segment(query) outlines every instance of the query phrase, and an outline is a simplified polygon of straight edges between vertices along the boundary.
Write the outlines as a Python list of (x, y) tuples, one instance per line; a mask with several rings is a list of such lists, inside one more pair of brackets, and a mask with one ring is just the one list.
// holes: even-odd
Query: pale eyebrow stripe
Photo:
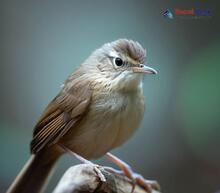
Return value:
[(110, 57), (121, 57), (116, 53), (118, 52), (110, 51), (109, 54)]

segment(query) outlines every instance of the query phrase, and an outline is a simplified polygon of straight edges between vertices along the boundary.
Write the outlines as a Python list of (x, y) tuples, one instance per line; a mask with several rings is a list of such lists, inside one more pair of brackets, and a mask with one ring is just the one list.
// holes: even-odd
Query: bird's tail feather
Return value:
[(18, 175), (6, 193), (37, 193), (42, 192), (46, 185), (47, 185), (48, 179), (50, 175), (54, 165), (57, 159), (59, 158), (60, 154), (58, 153), (52, 155), (49, 151), (45, 151), (43, 150), (34, 155), (32, 155)]

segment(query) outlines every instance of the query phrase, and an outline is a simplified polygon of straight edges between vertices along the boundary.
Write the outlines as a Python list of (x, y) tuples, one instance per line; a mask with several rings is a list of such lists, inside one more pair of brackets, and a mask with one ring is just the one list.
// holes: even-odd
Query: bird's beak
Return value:
[(133, 72), (136, 73), (153, 74), (157, 74), (158, 72), (154, 69), (143, 64), (141, 64), (138, 66), (132, 67)]

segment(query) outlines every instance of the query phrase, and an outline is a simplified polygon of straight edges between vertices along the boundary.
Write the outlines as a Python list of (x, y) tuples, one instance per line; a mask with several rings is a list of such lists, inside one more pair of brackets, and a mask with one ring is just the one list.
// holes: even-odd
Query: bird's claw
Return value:
[(160, 191), (158, 190), (160, 190), (160, 186), (158, 182), (156, 181), (151, 180), (147, 180), (142, 176), (139, 174), (134, 173), (133, 176), (135, 184), (139, 185), (141, 187), (147, 191), (147, 192), (151, 193), (153, 189), (156, 190)]
[(105, 176), (104, 175), (101, 171), (100, 168), (101, 166), (94, 164), (94, 170), (99, 178), (101, 182), (106, 182), (107, 181)]
[(132, 184), (132, 188), (131, 193), (133, 193), (136, 185), (140, 186), (141, 187), (149, 193), (151, 193), (153, 189), (158, 191), (160, 190), (160, 186), (158, 182), (156, 181), (151, 180), (147, 180), (141, 175), (133, 172), (130, 166), (128, 166), (125, 171), (119, 170), (113, 169), (115, 168), (108, 167), (104, 167), (106, 170), (116, 174), (117, 175), (124, 176), (128, 178)]

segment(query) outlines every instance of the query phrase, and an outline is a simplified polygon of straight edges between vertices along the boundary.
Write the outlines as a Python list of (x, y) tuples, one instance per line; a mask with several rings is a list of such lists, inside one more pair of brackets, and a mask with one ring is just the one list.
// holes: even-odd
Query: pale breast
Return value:
[(144, 112), (144, 100), (142, 92), (135, 93), (114, 93), (110, 95), (105, 95), (103, 92), (103, 96), (99, 94), (99, 96), (91, 106), (89, 111), (86, 117), (77, 127), (73, 129), (71, 141), (68, 141), (68, 145), (72, 150), (88, 159), (101, 157), (102, 155), (125, 142), (133, 133), (139, 126)]

